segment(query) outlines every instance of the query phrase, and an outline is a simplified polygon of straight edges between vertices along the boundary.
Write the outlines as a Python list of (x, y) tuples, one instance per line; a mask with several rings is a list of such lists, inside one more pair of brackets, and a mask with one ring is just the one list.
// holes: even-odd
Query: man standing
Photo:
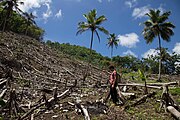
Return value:
[(117, 73), (114, 67), (115, 66), (110, 65), (112, 66), (109, 67), (110, 73), (111, 71), (109, 80), (110, 84), (110, 92), (111, 98), (113, 101), (113, 103), (117, 104), (118, 101), (117, 90), (116, 88), (118, 84), (117, 77)]
[(125, 100), (124, 96), (122, 95), (118, 86), (118, 82), (120, 82), (119, 79), (120, 81), (120, 76), (116, 71), (114, 67), (114, 66), (111, 65), (109, 68), (110, 72), (109, 82), (110, 84), (110, 91), (106, 99), (105, 98), (105, 103), (107, 101), (110, 96), (111, 96), (111, 98), (113, 102), (113, 103), (118, 104), (124, 104)]

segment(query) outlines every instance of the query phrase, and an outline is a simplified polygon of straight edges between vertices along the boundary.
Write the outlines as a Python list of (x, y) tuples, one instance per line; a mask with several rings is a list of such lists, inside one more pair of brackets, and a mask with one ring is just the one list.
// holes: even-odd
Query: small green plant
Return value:
[(147, 88), (146, 81), (146, 77), (143, 71), (139, 69), (138, 68), (138, 72), (140, 77), (143, 82), (144, 80), (145, 86), (144, 94), (147, 94), (148, 93)]
[(175, 89), (171, 89), (169, 90), (172, 95), (179, 95), (180, 97), (180, 88), (173, 88)]

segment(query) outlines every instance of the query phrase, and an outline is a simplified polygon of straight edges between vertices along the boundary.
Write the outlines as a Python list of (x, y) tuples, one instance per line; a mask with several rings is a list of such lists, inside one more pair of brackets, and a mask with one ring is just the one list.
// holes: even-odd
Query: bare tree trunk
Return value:
[(159, 45), (160, 56), (159, 61), (159, 69), (158, 80), (156, 81), (161, 82), (161, 65), (162, 59), (162, 55), (161, 51), (162, 53), (161, 48), (161, 44), (160, 35), (158, 33)]

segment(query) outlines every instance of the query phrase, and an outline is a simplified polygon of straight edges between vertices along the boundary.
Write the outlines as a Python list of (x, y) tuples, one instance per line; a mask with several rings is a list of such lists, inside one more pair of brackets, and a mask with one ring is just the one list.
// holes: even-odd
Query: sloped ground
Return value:
[[(11, 117), (9, 114), (9, 109), (7, 105), (0, 112), (4, 119), (16, 119), (21, 116), (34, 106), (41, 103), (43, 95), (45, 94), (47, 99), (51, 98), (53, 95), (53, 90), (56, 86), (58, 89), (57, 93), (60, 94), (72, 86), (76, 85), (76, 87), (71, 90), (69, 94), (59, 100), (53, 105), (49, 107), (45, 106), (40, 107), (39, 109), (35, 110), (33, 115), (35, 120), (49, 120), (54, 119), (59, 120), (74, 119), (79, 120), (84, 119), (84, 116), (80, 113), (76, 111), (77, 107), (69, 103), (75, 104), (78, 100), (82, 104), (88, 109), (91, 119), (98, 120), (112, 120), (149, 119), (173, 119), (168, 113), (164, 113), (164, 111), (158, 111), (159, 103), (155, 100), (160, 99), (159, 95), (154, 96), (153, 98), (149, 99), (144, 103), (136, 107), (125, 110), (123, 106), (115, 106), (109, 101), (106, 105), (98, 102), (105, 98), (108, 92), (108, 88), (100, 88), (98, 83), (106, 84), (108, 79), (108, 73), (97, 68), (93, 66), (87, 66), (87, 64), (69, 57), (61, 53), (58, 53), (54, 50), (46, 46), (46, 45), (26, 36), (20, 35), (10, 32), (0, 33), (0, 82), (7, 80), (5, 84), (0, 86), (0, 94), (3, 90), (7, 89), (4, 99), (9, 101), (10, 95), (10, 91), (15, 90), (16, 96), (16, 100), (19, 106), (24, 109), (16, 114), (15, 108), (12, 108)], [(136, 91), (130, 89), (129, 92), (136, 92), (138, 97), (143, 95), (142, 89), (139, 89)], [(178, 98), (179, 94), (175, 96)], [(131, 102), (129, 99), (127, 103)], [(90, 75), (86, 75), (87, 72)], [(27, 119), (31, 119), (28, 116)]]

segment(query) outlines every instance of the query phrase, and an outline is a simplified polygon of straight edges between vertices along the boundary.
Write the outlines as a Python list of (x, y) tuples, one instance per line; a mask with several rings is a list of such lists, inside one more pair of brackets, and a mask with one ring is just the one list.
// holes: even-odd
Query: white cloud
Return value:
[(33, 14), (36, 16), (38, 16), (37, 11), (38, 9), (44, 6), (48, 7), (47, 8), (45, 12), (44, 10), (42, 13), (42, 19), (45, 20), (45, 24), (46, 23), (48, 19), (52, 14), (51, 7), (50, 6), (52, 2), (52, 0), (24, 0), (23, 2), (25, 3), (23, 5), (19, 5), (19, 7), (22, 11), (26, 12), (30, 12), (28, 11), (33, 10)]
[(146, 15), (145, 14), (149, 12), (150, 9), (160, 10), (162, 14), (165, 10), (166, 11), (163, 7), (163, 4), (159, 4), (161, 5), (157, 8), (153, 8), (149, 5), (137, 8), (134, 8), (132, 15), (132, 17), (136, 18), (134, 19), (145, 17)]
[(137, 0), (128, 0), (130, 1), (125, 1), (125, 5), (129, 7), (130, 8), (131, 8), (137, 5)]
[(131, 55), (135, 57), (137, 57), (137, 55), (133, 52), (130, 50), (125, 51), (127, 52), (123, 52), (123, 55)]
[(45, 21), (46, 23), (47, 21), (47, 20), (52, 14), (51, 8), (49, 4), (46, 3), (45, 6), (46, 4), (47, 8), (46, 12), (43, 12), (43, 18)]
[(23, 5), (19, 5), (19, 8), (24, 11), (27, 12), (31, 9), (35, 8), (39, 8), (43, 6), (44, 5), (49, 4), (53, 1), (49, 0), (23, 0), (24, 4)]
[(58, 18), (62, 17), (62, 10), (60, 9), (55, 15), (56, 18)]
[(172, 51), (176, 53), (176, 54), (180, 54), (180, 43), (176, 43), (175, 46)]
[(150, 6), (143, 6), (145, 7), (135, 8), (134, 9), (132, 15), (134, 18), (135, 16), (135, 19), (144, 17), (147, 12), (148, 14), (149, 10), (150, 8), (151, 10)]
[(139, 41), (139, 36), (135, 33), (131, 33), (123, 35), (118, 35), (119, 43), (121, 46), (125, 46), (126, 47), (131, 48), (136, 46), (136, 43), (140, 42)]
[(158, 56), (159, 50), (154, 49), (150, 49), (141, 56), (144, 58), (150, 58), (152, 56)]

